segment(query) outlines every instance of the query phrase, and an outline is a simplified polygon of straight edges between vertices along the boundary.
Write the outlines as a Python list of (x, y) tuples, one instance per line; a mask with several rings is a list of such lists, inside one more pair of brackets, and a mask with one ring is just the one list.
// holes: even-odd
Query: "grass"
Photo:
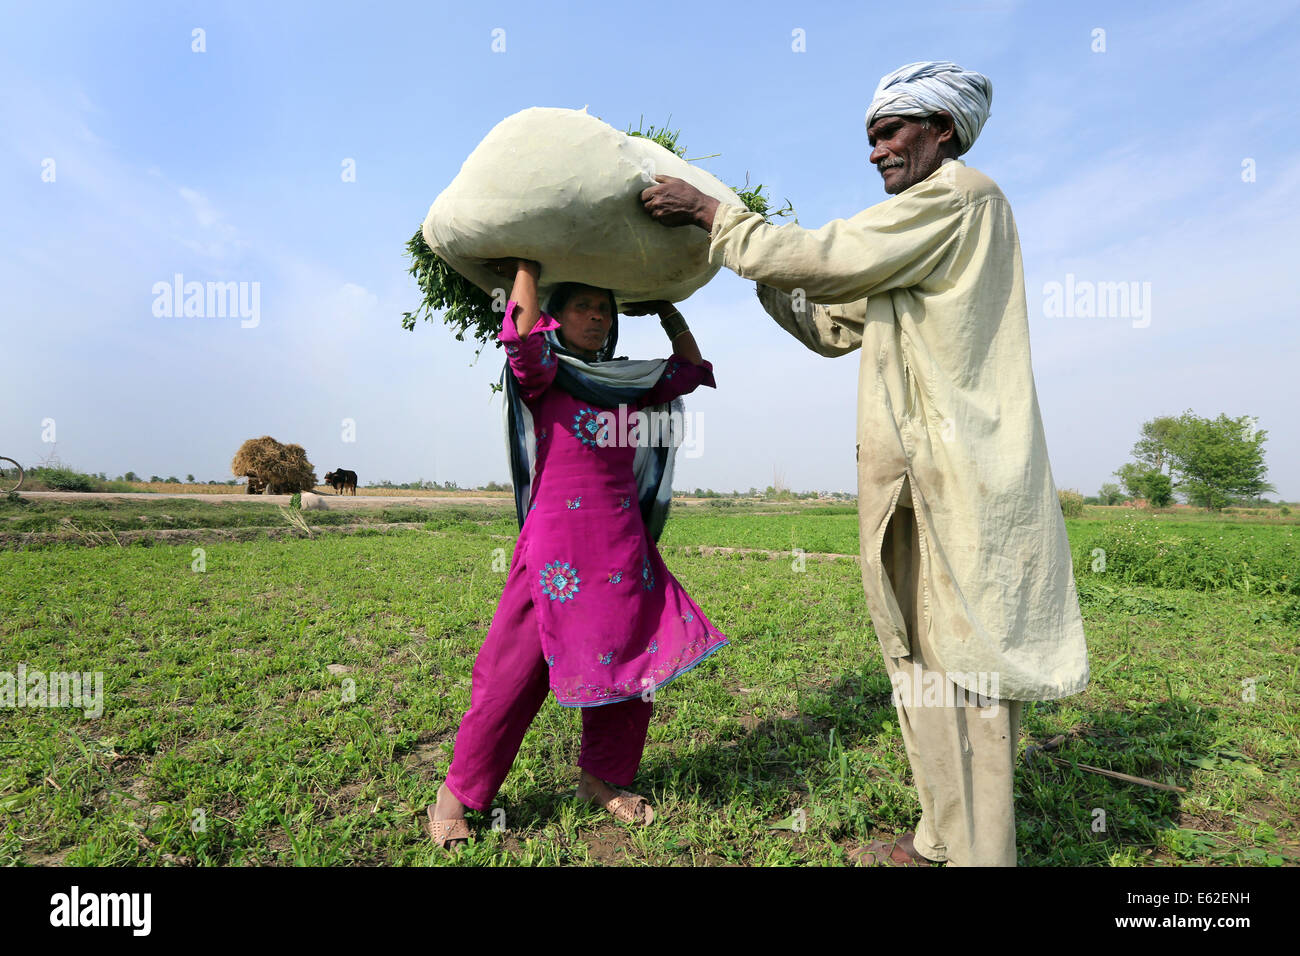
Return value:
[[(516, 527), (504, 506), (303, 513), (314, 529), (336, 521), (417, 521), (420, 527), (231, 542), (204, 540), (129, 546), (10, 542), (0, 553), (0, 670), (102, 671), (106, 708), (97, 720), (65, 708), (0, 708), (0, 863), (249, 865), (839, 864), (848, 847), (913, 825), (918, 811), (885, 672), (852, 559), (808, 560), (800, 572), (785, 550), (854, 554), (857, 523), (851, 509), (680, 508), (662, 542), (668, 565), (733, 644), (659, 694), (637, 788), (655, 804), (659, 822), (642, 831), (572, 802), (580, 715), (549, 703), (543, 707), (494, 806), (500, 813), (470, 815), (478, 838), (452, 858), (431, 849), (419, 823), (448, 765), (474, 659), (499, 597)], [(1024, 744), (1067, 735), (1055, 757), (1024, 760), (1017, 771), (1017, 820), (1021, 865), (1295, 864), (1298, 849), (1297, 694), (1295, 598), (1278, 574), (1300, 566), (1291, 527), (1241, 521), (1147, 522), (1154, 548), (1220, 556), (1223, 566), (1253, 560), (1249, 577), (1207, 574), (1188, 587), (1155, 586), (1118, 558), (1091, 572), (1092, 550), (1125, 528), (1107, 515), (1069, 521), (1093, 671), (1088, 691), (1064, 701), (1028, 705), (1021, 727)], [(57, 529), (65, 517), (79, 526), (165, 527), (161, 513), (190, 528), (285, 524), (267, 505), (133, 500), (124, 504), (0, 505), (0, 528)], [(1186, 788), (1180, 793), (1128, 784), (1079, 769), (1079, 765), (1107, 768)], [(740, 550), (699, 553), (698, 545)]]

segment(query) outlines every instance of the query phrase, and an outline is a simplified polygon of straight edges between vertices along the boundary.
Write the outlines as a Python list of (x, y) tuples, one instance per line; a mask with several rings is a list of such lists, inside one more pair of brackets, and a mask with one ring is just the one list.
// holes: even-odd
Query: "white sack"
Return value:
[(422, 227), (426, 244), (457, 271), (487, 292), (511, 284), (480, 264), (485, 259), (515, 256), (540, 262), (543, 297), (559, 282), (573, 281), (613, 290), (620, 304), (649, 299), (681, 301), (708, 282), (718, 270), (708, 262), (709, 236), (696, 227), (666, 228), (650, 219), (638, 196), (660, 174), (681, 178), (720, 202), (742, 206), (736, 194), (719, 180), (648, 139), (629, 136), (581, 110), (530, 108), (508, 117), (493, 128), (463, 164), (457, 176), (434, 202)]

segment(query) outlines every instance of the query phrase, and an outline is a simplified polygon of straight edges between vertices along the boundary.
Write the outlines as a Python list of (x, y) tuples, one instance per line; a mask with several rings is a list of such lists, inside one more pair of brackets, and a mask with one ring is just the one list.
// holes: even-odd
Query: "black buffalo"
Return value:
[(337, 494), (349, 491), (355, 497), (358, 478), (356, 472), (343, 469), (338, 469), (324, 475), (324, 482), (333, 487)]

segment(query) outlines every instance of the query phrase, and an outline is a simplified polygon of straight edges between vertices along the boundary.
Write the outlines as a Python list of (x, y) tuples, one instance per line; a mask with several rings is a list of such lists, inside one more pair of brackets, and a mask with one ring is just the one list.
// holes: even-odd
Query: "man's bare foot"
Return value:
[(580, 780), (575, 796), (579, 801), (594, 803), (606, 808), (622, 822), (631, 823), (648, 824), (653, 821), (654, 813), (645, 798), (613, 787), (584, 770), (581, 774)]
[(850, 861), (859, 866), (883, 865), (888, 866), (929, 866), (935, 863), (919, 853), (914, 847), (914, 833), (909, 830), (888, 843), (878, 840), (871, 841), (867, 846), (854, 849), (847, 854)]
[(436, 804), (427, 810), (429, 825), (427, 829), (435, 843), (444, 848), (449, 848), (464, 845), (467, 841), (470, 834), (465, 819), (466, 807), (443, 783), (439, 790)]

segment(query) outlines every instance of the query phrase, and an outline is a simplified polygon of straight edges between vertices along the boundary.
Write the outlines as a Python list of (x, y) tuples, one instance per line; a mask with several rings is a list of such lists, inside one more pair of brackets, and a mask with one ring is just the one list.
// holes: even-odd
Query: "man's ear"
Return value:
[(938, 142), (947, 149), (958, 150), (959, 146), (955, 128), (955, 122), (951, 114), (947, 111), (940, 111), (928, 117), (935, 130)]

